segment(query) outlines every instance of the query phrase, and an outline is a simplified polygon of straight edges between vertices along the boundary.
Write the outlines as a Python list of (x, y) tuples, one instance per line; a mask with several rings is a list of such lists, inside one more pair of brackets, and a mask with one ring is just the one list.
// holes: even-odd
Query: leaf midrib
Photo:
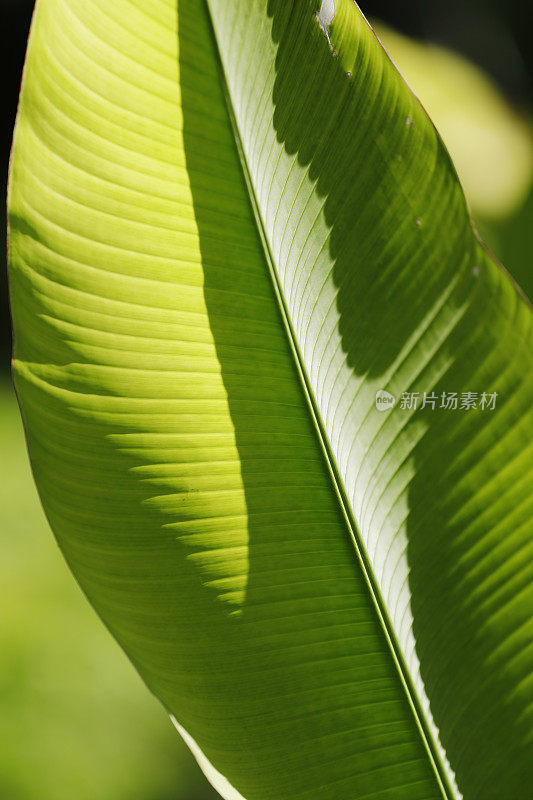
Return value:
[(444, 800), (456, 800), (456, 797), (421, 705), (377, 582), (375, 578), (359, 533), (357, 523), (333, 454), (312, 389), (282, 291), (273, 256), (267, 237), (244, 150), (222, 61), (208, 0), (204, 0), (211, 33), (211, 37), (219, 70), (219, 76), (226, 104), (226, 108), (246, 188), (279, 310), (296, 369), (316, 434), (345, 523), (354, 548), (358, 564), (362, 571), (364, 579), (414, 719), (436, 779), (437, 784)]

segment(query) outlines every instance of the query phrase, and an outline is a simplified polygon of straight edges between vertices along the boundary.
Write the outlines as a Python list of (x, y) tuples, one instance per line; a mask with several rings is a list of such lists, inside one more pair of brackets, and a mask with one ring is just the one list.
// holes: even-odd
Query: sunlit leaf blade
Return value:
[(11, 281), (17, 344), (15, 367), (36, 477), (48, 516), (63, 550), (85, 592), (152, 688), (214, 765), (246, 798), (289, 797), (338, 797), (338, 792), (364, 796), (377, 790), (391, 797), (438, 797), (435, 781), (339, 511), (286, 339), (246, 193), (222, 95), (206, 16), (201, 3), (185, 3), (179, 17), (179, 55), (175, 3), (109, 5), (85, 2), (40, 2), (35, 20), (14, 155), (11, 198)]
[[(317, 25), (315, 2), (162, 0), (39, 0), (29, 50), (11, 172), (11, 288), (16, 340), (15, 373), (37, 485), (57, 539), (82, 588), (151, 688), (174, 716), (210, 778), (225, 798), (427, 800), (457, 794), (452, 773), (465, 798), (526, 798), (533, 780), (529, 748), (532, 728), (531, 466), (532, 388), (530, 308), (475, 239), (453, 167), (433, 127), (350, 0), (335, 3), (336, 16), (326, 32)], [(442, 391), (498, 394), (495, 409), (440, 410)], [(436, 410), (402, 409), (402, 392), (436, 393)], [(375, 392), (386, 389), (399, 400), (389, 413), (376, 410)]]
[[(532, 728), (533, 607), (531, 514), (533, 397), (531, 311), (502, 270), (488, 256), (474, 236), (455, 172), (437, 134), (414, 96), (408, 90), (351, 0), (335, 3), (336, 14), (325, 38), (317, 29), (307, 3), (269, 4), (272, 30), (260, 25), (261, 5), (232, 4), (232, 10), (214, 0), (210, 3), (242, 146), (274, 266), (333, 457), (405, 659), (424, 703), (423, 681), (440, 737), (461, 789), (467, 797), (527, 796), (533, 783), (530, 743)], [(379, 414), (374, 397), (381, 388), (400, 398), (403, 392), (436, 393), (436, 408)], [(496, 410), (446, 412), (439, 409), (442, 393), (498, 393)], [(272, 112), (262, 112), (270, 96)]]

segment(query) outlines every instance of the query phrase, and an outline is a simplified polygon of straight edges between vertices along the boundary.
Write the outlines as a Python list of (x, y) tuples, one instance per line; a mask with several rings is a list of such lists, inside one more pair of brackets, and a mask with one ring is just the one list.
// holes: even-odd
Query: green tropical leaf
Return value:
[(14, 367), (33, 469), (45, 510), (65, 557), (86, 595), (152, 690), (169, 711), (212, 782), (226, 800), (425, 800), (444, 798), (528, 800), (533, 786), (533, 621), (531, 516), (533, 397), (531, 308), (474, 235), (457, 175), (436, 131), (351, 0), (233, 0), (39, 0), (30, 40), (12, 161), (10, 191), (10, 281), (16, 341)]

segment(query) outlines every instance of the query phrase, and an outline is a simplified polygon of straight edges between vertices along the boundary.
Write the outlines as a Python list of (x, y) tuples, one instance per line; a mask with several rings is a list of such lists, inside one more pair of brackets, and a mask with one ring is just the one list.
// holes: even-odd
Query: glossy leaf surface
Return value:
[[(15, 373), (35, 476), (45, 509), (66, 559), (92, 604), (181, 728), (215, 786), (228, 800), (364, 800), (427, 800), (442, 797), (527, 799), (533, 782), (530, 754), (533, 711), (531, 487), (533, 401), (531, 310), (501, 268), (486, 254), (473, 232), (456, 174), (437, 133), (351, 0), (336, 2), (330, 27), (321, 30), (317, 2), (161, 0), (39, 0), (31, 37), (12, 163), (10, 196), (11, 288), (16, 340)], [(384, 413), (375, 406), (378, 391), (388, 391), (398, 402)], [(442, 408), (442, 394), (458, 393), (458, 408)], [(418, 409), (410, 408), (404, 393), (417, 394)], [(477, 407), (460, 408), (470, 391)]]

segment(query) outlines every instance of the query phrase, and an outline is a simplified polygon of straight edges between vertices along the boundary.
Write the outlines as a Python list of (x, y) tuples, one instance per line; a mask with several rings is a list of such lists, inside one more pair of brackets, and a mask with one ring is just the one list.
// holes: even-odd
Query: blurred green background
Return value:
[[(30, 474), (21, 424), (8, 370), (11, 345), (4, 246), (0, 285), (0, 490), (0, 799), (7, 800), (203, 800), (216, 797), (157, 702), (151, 697), (130, 664), (94, 614), (64, 564), (43, 515)], [(364, 13), (381, 21), (377, 30), (400, 69), (431, 114), (452, 153), (468, 197), (474, 219), (485, 240), (530, 297), (533, 293), (533, 154), (531, 118), (533, 82), (533, 61), (530, 42), (532, 16), (530, 0), (448, 0), (442, 3), (425, 0), (369, 0), (361, 3)], [(0, 0), (1, 27), (8, 68), (4, 75), (4, 110), (2, 130), (3, 175), (5, 181), (26, 39), (33, 5), (32, 0)], [(5, 243), (5, 216), (2, 212), (0, 235)]]

